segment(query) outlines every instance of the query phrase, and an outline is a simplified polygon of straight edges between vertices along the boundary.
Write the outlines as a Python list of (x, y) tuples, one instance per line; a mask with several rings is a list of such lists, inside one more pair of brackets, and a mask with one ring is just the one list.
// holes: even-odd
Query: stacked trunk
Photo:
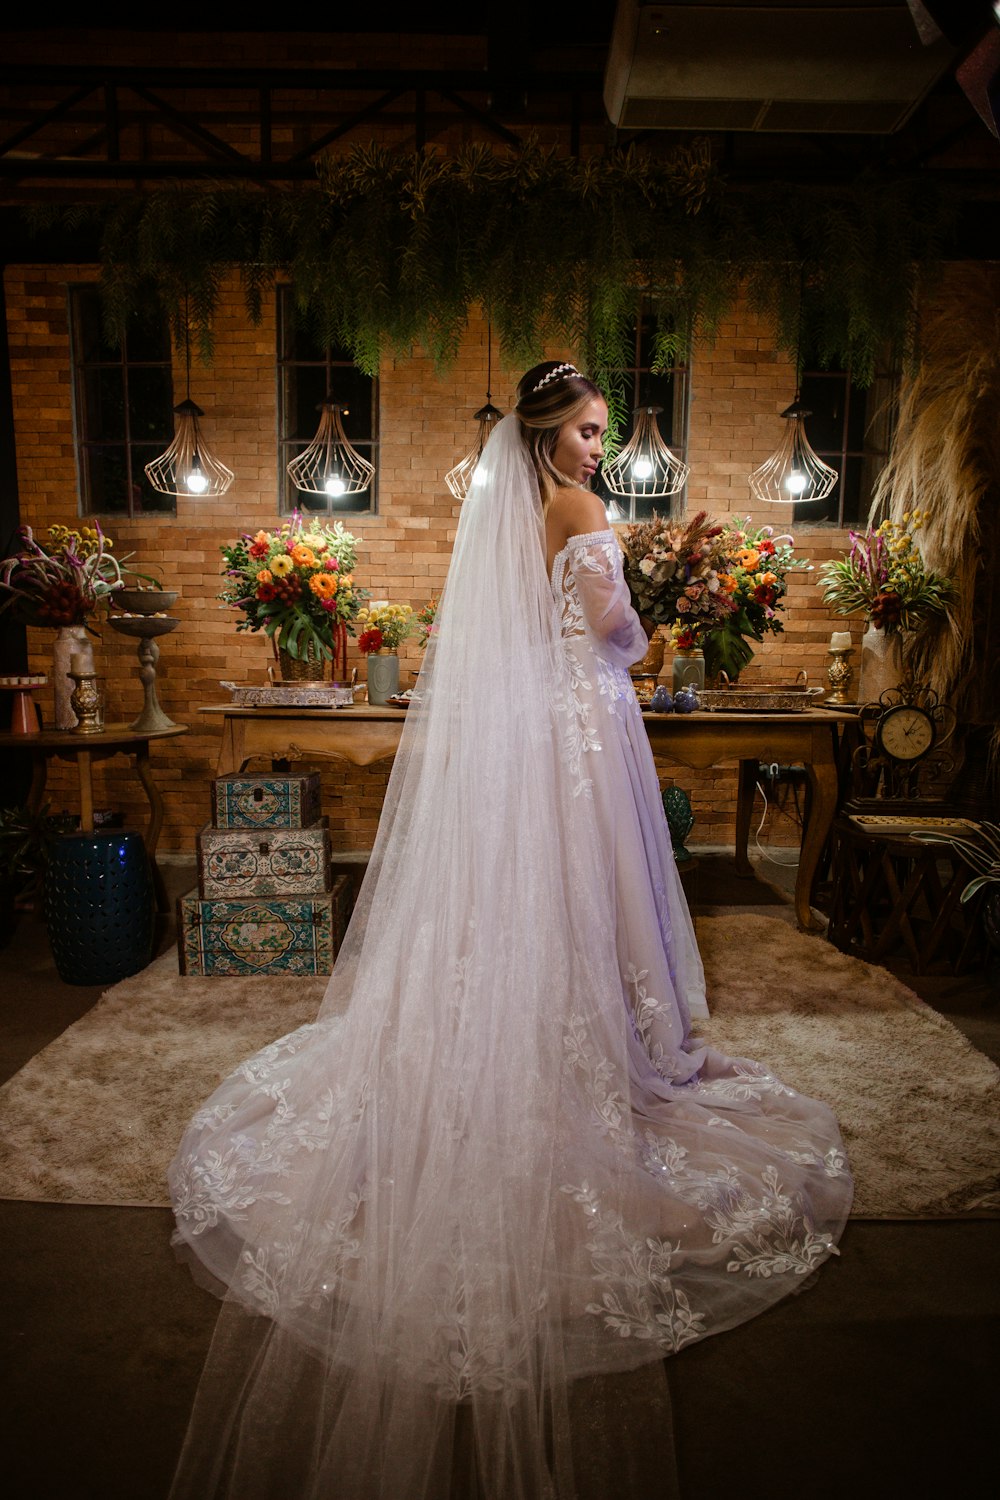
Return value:
[(348, 918), (349, 884), (345, 875), (332, 879), (330, 837), (326, 818), (320, 814), (320, 779), (317, 773), (302, 775), (234, 775), (218, 778), (213, 785), (212, 822), (198, 834), (199, 887), (178, 902), (178, 924), (181, 973), (193, 975), (317, 975), (331, 972)]

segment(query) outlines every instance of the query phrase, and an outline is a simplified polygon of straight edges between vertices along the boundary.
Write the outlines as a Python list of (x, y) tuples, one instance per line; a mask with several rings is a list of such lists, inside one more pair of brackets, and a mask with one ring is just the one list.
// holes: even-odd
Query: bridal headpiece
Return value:
[(564, 378), (570, 375), (579, 375), (579, 371), (570, 363), (560, 363), (543, 377), (532, 389), (533, 394), (541, 390), (554, 380)]

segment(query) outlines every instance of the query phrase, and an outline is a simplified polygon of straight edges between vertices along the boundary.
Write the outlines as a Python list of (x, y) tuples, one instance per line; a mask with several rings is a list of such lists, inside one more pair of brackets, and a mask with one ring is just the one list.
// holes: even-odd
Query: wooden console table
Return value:
[(83, 832), (94, 832), (93, 763), (120, 754), (132, 756), (135, 772), (143, 788), (149, 807), (149, 816), (143, 838), (150, 860), (159, 908), (165, 910), (166, 898), (155, 855), (163, 820), (163, 801), (151, 775), (149, 749), (150, 741), (173, 738), (188, 733), (187, 726), (175, 725), (164, 731), (138, 733), (125, 725), (109, 725), (100, 733), (82, 734), (67, 730), (44, 730), (30, 734), (0, 732), (0, 749), (15, 749), (32, 755), (32, 781), (28, 796), (28, 807), (35, 814), (43, 807), (49, 759), (75, 760), (78, 778), (80, 806), (80, 827)]
[[(691, 715), (642, 715), (655, 757), (700, 770), (728, 760), (740, 761), (735, 852), (739, 871), (751, 874), (747, 849), (759, 763), (804, 764), (811, 794), (808, 820), (803, 836), (794, 897), (797, 920), (804, 929), (822, 930), (810, 907), (811, 886), (838, 802), (837, 725), (854, 722), (856, 715), (819, 709), (783, 714), (698, 713)], [(395, 755), (407, 710), (359, 705), (344, 709), (242, 708), (220, 705), (200, 708), (200, 713), (223, 718), (223, 734), (217, 765), (219, 776), (239, 771), (252, 756), (291, 760), (341, 758), (359, 766)]]

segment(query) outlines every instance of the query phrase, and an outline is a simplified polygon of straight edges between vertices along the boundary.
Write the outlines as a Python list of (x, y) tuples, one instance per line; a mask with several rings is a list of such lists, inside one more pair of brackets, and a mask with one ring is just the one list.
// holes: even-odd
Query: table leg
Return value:
[(216, 769), (218, 777), (237, 773), (242, 767), (245, 759), (244, 748), (244, 730), (242, 721), (225, 716)]
[(818, 863), (827, 839), (837, 805), (838, 781), (836, 768), (832, 761), (805, 764), (811, 792), (811, 805), (808, 820), (803, 833), (795, 890), (795, 906), (798, 923), (805, 930), (823, 931), (823, 923), (814, 917), (810, 904), (812, 885)]
[(150, 771), (148, 742), (135, 749), (135, 770), (146, 794), (150, 812), (144, 839), (153, 878), (157, 911), (167, 911), (167, 896), (163, 880), (155, 856), (162, 825), (164, 811), (162, 799)]
[(753, 869), (748, 856), (748, 845), (759, 766), (759, 760), (741, 759), (739, 765), (735, 844), (735, 860), (737, 871), (741, 876), (749, 876), (753, 874)]
[(92, 772), (93, 756), (89, 750), (81, 750), (77, 756), (77, 761), (80, 795), (80, 824), (82, 832), (94, 832), (94, 806)]

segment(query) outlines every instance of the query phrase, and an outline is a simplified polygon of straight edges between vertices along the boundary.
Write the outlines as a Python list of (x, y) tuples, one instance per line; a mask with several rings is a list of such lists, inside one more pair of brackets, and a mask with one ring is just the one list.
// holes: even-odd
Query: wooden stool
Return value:
[(832, 909), (827, 937), (841, 950), (876, 964), (903, 949), (917, 974), (925, 973), (936, 962), (944, 962), (954, 974), (962, 971), (974, 947), (979, 901), (962, 906), (960, 894), (974, 874), (959, 853), (946, 845), (922, 843), (908, 836), (866, 831), (842, 816), (834, 825)]

